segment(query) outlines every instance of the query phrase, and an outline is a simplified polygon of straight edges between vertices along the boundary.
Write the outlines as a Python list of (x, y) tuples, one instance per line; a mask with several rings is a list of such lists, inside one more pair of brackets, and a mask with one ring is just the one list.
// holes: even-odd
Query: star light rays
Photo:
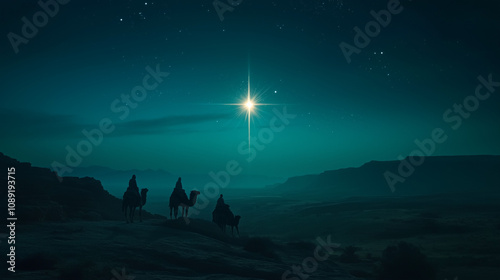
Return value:
[(248, 137), (248, 145), (250, 150), (251, 140), (251, 133), (252, 117), (258, 117), (258, 106), (274, 105), (272, 104), (261, 103), (258, 101), (262, 98), (262, 93), (252, 93), (251, 87), (250, 76), (250, 70), (249, 68), (247, 79), (247, 88), (246, 97), (241, 99), (241, 102), (237, 103), (224, 104), (224, 105), (239, 106), (241, 109), (241, 113), (245, 113), (245, 120), (247, 121)]

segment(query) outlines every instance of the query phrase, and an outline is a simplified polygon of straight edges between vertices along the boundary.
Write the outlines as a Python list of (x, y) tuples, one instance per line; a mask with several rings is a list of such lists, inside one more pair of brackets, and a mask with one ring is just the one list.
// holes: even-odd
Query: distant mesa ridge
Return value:
[[(266, 189), (271, 193), (282, 195), (297, 195), (301, 197), (312, 196), (324, 200), (334, 199), (343, 196), (358, 196), (427, 195), (449, 193), (480, 192), (484, 193), (500, 191), (500, 156), (440, 156), (438, 157), (426, 157), (423, 164), (416, 167), (413, 173), (405, 179), (405, 182), (396, 184), (394, 194), (390, 189), (384, 176), (387, 171), (397, 174), (400, 161), (371, 161), (359, 167), (327, 171), (320, 174), (292, 177), (281, 184), (276, 184)], [(100, 181), (89, 177), (80, 178), (76, 177), (66, 177), (60, 182), (54, 172), (47, 168), (34, 167), (29, 163), (23, 163), (0, 153), (0, 164), (4, 171), (11, 166), (16, 167), (16, 200), (23, 202), (17, 204), (17, 216), (22, 217), (24, 221), (59, 221), (68, 219), (103, 220), (120, 220), (125, 219), (121, 210), (121, 199), (114, 196), (104, 189)], [(154, 217), (163, 217), (143, 211), (143, 218)], [(1, 197), (6, 197), (7, 188), (0, 188)]]
[(500, 191), (500, 156), (446, 156), (426, 157), (422, 165), (414, 167), (413, 173), (407, 177), (401, 176), (406, 181), (394, 184), (395, 190), (393, 193), (384, 176), (385, 171), (399, 176), (398, 169), (402, 161), (371, 161), (359, 167), (327, 171), (320, 174), (292, 177), (282, 184), (275, 185), (272, 189), (285, 193), (302, 193), (306, 191), (312, 195), (315, 193), (350, 196), (377, 195), (425, 195), (443, 193), (483, 192), (495, 192)]

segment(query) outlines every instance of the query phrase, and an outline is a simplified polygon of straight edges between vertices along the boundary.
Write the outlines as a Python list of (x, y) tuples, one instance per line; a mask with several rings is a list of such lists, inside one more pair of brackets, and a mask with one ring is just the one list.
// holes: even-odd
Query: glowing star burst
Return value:
[(252, 99), (250, 95), (250, 74), (248, 74), (248, 81), (247, 98), (246, 102), (243, 104), (242, 104), (246, 109), (247, 113), (248, 125), (248, 142), (249, 149), (250, 151), (250, 146), (251, 132), (250, 134), (251, 126), (251, 114), (254, 109), (255, 106), (260, 104), (256, 104)]
[(246, 99), (242, 100), (242, 102), (241, 103), (231, 104), (224, 104), (227, 105), (232, 105), (239, 106), (242, 108), (243, 112), (246, 112), (246, 118), (248, 121), (248, 143), (250, 149), (251, 129), (251, 120), (252, 114), (256, 111), (258, 106), (265, 105), (272, 105), (270, 104), (265, 104), (257, 103), (257, 97), (252, 97), (251, 95), (250, 80), (250, 74), (248, 74), (248, 83), (247, 94)]
[(244, 98), (240, 103), (220, 104), (222, 105), (226, 105), (239, 106), (242, 108), (242, 112), (246, 112), (246, 118), (248, 121), (248, 146), (250, 150), (251, 130), (251, 128), (252, 114), (257, 115), (257, 108), (258, 106), (269, 105), (277, 105), (275, 104), (268, 104), (258, 103), (259, 98), (261, 95), (261, 93), (257, 93), (252, 97), (251, 93), (250, 80), (250, 68), (249, 66), (248, 72), (247, 91), (246, 98)]
[(251, 111), (254, 105), (254, 103), (250, 100), (249, 100), (245, 103), (245, 107), (246, 106), (248, 111)]

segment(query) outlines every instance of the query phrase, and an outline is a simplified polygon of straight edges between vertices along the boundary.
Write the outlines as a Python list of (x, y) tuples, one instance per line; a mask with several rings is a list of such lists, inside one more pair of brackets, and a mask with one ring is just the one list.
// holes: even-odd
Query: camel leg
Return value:
[(134, 221), (135, 207), (131, 207), (131, 211), (130, 216), (131, 223), (135, 222)]
[(238, 225), (235, 226), (237, 231), (238, 236), (240, 236)]
[(140, 223), (141, 221), (142, 223), (142, 208), (140, 205), (139, 210)]

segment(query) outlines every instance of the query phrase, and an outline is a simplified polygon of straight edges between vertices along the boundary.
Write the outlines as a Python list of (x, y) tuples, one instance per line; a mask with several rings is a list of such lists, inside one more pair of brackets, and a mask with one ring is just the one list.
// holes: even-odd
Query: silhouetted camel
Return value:
[(213, 222), (217, 224), (222, 230), (224, 232), (226, 231), (226, 227), (227, 225), (231, 226), (232, 232), (233, 237), (234, 235), (234, 228), (236, 228), (239, 237), (239, 227), (238, 229), (240, 218), (241, 220), (241, 216), (237, 215), (235, 217), (234, 214), (230, 211), (229, 207), (225, 208), (226, 209), (217, 208), (212, 212)]
[(178, 212), (178, 207), (181, 206), (182, 208), (181, 216), (184, 217), (184, 214), (187, 218), (189, 207), (194, 205), (196, 204), (197, 196), (200, 195), (200, 192), (195, 190), (192, 191), (191, 190), (189, 200), (184, 190), (183, 189), (182, 192), (175, 190), (171, 194), (169, 203), (170, 211), (170, 217), (172, 220), (172, 209), (174, 212), (174, 216), (177, 220)]
[[(148, 190), (147, 188), (142, 188), (141, 191), (140, 197), (139, 197), (133, 192), (126, 191), (123, 196), (122, 209), (122, 210), (125, 214), (126, 222), (129, 223), (129, 220), (132, 224), (136, 207), (139, 207), (139, 210), (140, 222), (142, 222), (142, 206), (146, 204), (146, 198)], [(128, 216), (127, 213), (127, 207), (129, 210)]]
[(227, 223), (227, 225), (231, 226), (232, 232), (233, 237), (234, 235), (234, 228), (236, 228), (238, 236), (240, 235), (238, 225), (239, 227), (239, 224), (241, 217), (240, 215), (236, 215), (232, 220), (228, 220)]

